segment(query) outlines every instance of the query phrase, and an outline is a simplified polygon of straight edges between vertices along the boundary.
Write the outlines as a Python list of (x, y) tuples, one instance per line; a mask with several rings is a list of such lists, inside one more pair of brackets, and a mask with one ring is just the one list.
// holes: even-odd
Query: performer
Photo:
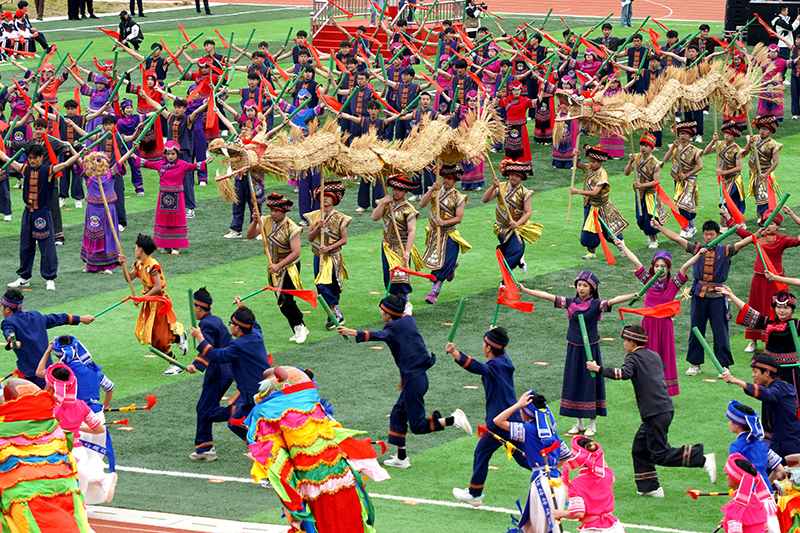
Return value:
[(602, 165), (609, 157), (609, 153), (599, 146), (590, 147), (586, 145), (584, 149), (589, 161), (585, 163), (578, 161), (577, 168), (585, 171), (583, 189), (570, 187), (570, 194), (578, 194), (584, 196), (584, 223), (580, 237), (581, 245), (587, 248), (587, 254), (582, 257), (587, 261), (596, 258), (595, 249), (601, 244), (594, 213), (597, 213), (598, 220), (603, 222), (601, 230), (606, 240), (615, 240), (623, 241), (622, 231), (629, 225), (610, 200), (610, 183), (606, 172)]
[[(762, 228), (755, 234), (739, 228), (736, 233), (743, 239), (753, 234), (758, 240), (761, 251), (774, 269), (776, 274), (783, 275), (783, 253), (789, 248), (800, 246), (800, 238), (792, 238), (778, 232), (783, 221), (783, 215), (778, 213), (768, 227), (763, 229), (763, 225), (772, 213), (772, 209), (761, 214), (759, 224)], [(774, 304), (772, 299), (778, 288), (775, 282), (767, 279), (765, 266), (757, 250), (753, 268), (753, 275), (750, 285), (750, 290), (748, 301), (750, 307), (765, 317), (769, 315)], [(744, 352), (752, 353), (758, 350), (758, 340), (766, 342), (769, 334), (764, 328), (756, 329), (747, 326), (745, 333), (745, 338), (751, 340)], [(734, 222), (729, 216), (727, 210), (723, 209), (723, 216), (728, 227), (734, 227)], [(798, 362), (796, 360), (789, 361), (779, 357), (779, 363), (785, 364)], [(787, 382), (791, 382), (787, 376), (783, 376)]]
[[(533, 473), (524, 512), (514, 528), (508, 533), (561, 533), (561, 526), (554, 514), (557, 509), (564, 507), (566, 497), (563, 485), (559, 483), (552, 485), (550, 470), (559, 467), (570, 455), (569, 450), (558, 436), (555, 420), (546, 402), (546, 398), (531, 389), (522, 394), (519, 400), (494, 418), (494, 422), (499, 428), (509, 432), (512, 441), (521, 442), (528, 463)], [(509, 422), (510, 417), (519, 412), (523, 422)], [(560, 477), (557, 470), (554, 477)]]
[[(341, 202), (345, 192), (345, 185), (340, 181), (326, 181), (322, 190), (318, 186), (314, 191), (314, 196), (318, 198), (321, 192), (324, 196), (322, 202), (322, 217), (319, 211), (313, 211), (303, 215), (309, 224), (308, 239), (311, 243), (314, 260), (315, 285), (317, 289), (336, 316), (340, 324), (345, 324), (345, 319), (338, 305), (343, 287), (342, 280), (348, 278), (347, 271), (342, 255), (342, 248), (347, 242), (347, 229), (353, 218), (333, 209)], [(336, 326), (329, 316), (325, 329), (332, 329)]]
[[(573, 298), (556, 296), (547, 292), (519, 287), (520, 292), (553, 302), (556, 308), (567, 309), (567, 316), (569, 321), (567, 335), (567, 347), (559, 415), (578, 419), (567, 434), (572, 435), (583, 433), (587, 436), (594, 436), (596, 432), (596, 417), (607, 415), (604, 381), (591, 376), (585, 365), (587, 355), (578, 317), (583, 315), (593, 360), (602, 365), (597, 326), (602, 312), (610, 312), (612, 306), (632, 299), (636, 294), (621, 295), (609, 300), (599, 300), (599, 278), (592, 271), (582, 271), (575, 279), (576, 294)], [(588, 425), (584, 426), (584, 417), (589, 419)]]
[(693, 121), (684, 121), (675, 126), (678, 138), (670, 147), (665, 155), (664, 164), (672, 157), (672, 165), (670, 171), (671, 176), (675, 182), (675, 190), (674, 201), (681, 215), (688, 220), (688, 227), (680, 232), (680, 237), (686, 239), (693, 237), (697, 232), (694, 220), (696, 216), (698, 196), (697, 175), (703, 167), (700, 150), (690, 143), (697, 130), (697, 123)]
[(783, 95), (783, 89), (782, 85), (788, 65), (786, 59), (778, 56), (779, 52), (777, 44), (772, 43), (767, 46), (767, 59), (764, 64), (759, 66), (763, 73), (762, 77), (763, 83), (758, 102), (756, 113), (759, 118), (764, 118), (769, 117), (773, 118), (778, 122), (782, 122), (784, 114)]
[(781, 457), (791, 454), (800, 453), (800, 420), (798, 420), (796, 401), (797, 393), (792, 385), (780, 379), (778, 373), (779, 365), (776, 359), (771, 355), (763, 353), (754, 356), (751, 361), (753, 383), (749, 383), (732, 376), (729, 371), (723, 373), (723, 378), (727, 383), (731, 383), (744, 389), (745, 394), (762, 401), (763, 424), (769, 447)]
[(506, 128), (505, 151), (506, 159), (514, 160), (523, 165), (531, 165), (532, 160), (527, 127), (527, 110), (535, 108), (535, 101), (522, 95), (522, 82), (514, 80), (510, 86), (510, 96), (499, 99), (495, 98), (495, 106), (504, 109), (506, 114)]
[[(130, 276), (141, 279), (143, 287), (140, 293), (145, 297), (155, 297), (159, 298), (142, 302), (134, 332), (141, 345), (148, 345), (175, 359), (171, 347), (172, 342), (179, 344), (182, 355), (188, 354), (187, 334), (171, 309), (172, 305), (169, 296), (166, 292), (166, 280), (160, 264), (152, 256), (157, 247), (153, 237), (139, 233), (135, 243), (135, 261), (130, 271)], [(171, 364), (162, 375), (176, 375), (182, 372), (181, 367)], [(119, 257), (120, 264), (125, 264), (127, 258), (120, 252)], [(161, 309), (168, 306), (166, 311)]]
[(389, 287), (389, 293), (398, 295), (405, 300), (404, 314), (412, 315), (413, 307), (410, 301), (409, 296), (413, 289), (410, 283), (410, 275), (404, 272), (392, 270), (399, 265), (407, 267), (412, 258), (417, 269), (421, 268), (422, 260), (414, 244), (418, 212), (410, 205), (405, 196), (407, 192), (415, 189), (418, 185), (401, 174), (396, 174), (386, 179), (386, 184), (392, 188), (391, 194), (380, 199), (372, 213), (371, 217), (374, 222), (383, 219), (382, 259), (384, 286)]
[(721, 128), (724, 136), (724, 141), (719, 141), (717, 132), (715, 132), (709, 145), (703, 150), (702, 155), (716, 153), (717, 162), (716, 167), (717, 175), (721, 177), (723, 184), (737, 209), (744, 215), (746, 206), (743, 182), (741, 176), (742, 163), (741, 158), (741, 150), (734, 140), (742, 134), (738, 125), (732, 119), (723, 123)]
[[(743, 247), (752, 242), (752, 237), (748, 237), (732, 245), (717, 244), (714, 249), (706, 252), (702, 262), (698, 261), (693, 266), (693, 275), (694, 279), (691, 290), (691, 313), (690, 328), (697, 327), (704, 337), (706, 326), (709, 322), (713, 332), (715, 356), (725, 370), (734, 363), (731, 353), (728, 331), (728, 303), (723, 294), (717, 291), (727, 280), (732, 257)], [(663, 226), (654, 218), (653, 225), (667, 237), (677, 243), (689, 253), (696, 254), (720, 235), (719, 225), (713, 219), (702, 224), (704, 245), (699, 242), (690, 242)], [(685, 375), (694, 376), (700, 374), (705, 358), (705, 352), (694, 334), (690, 332), (686, 359), (690, 364)]]
[(427, 417), (425, 409), (424, 396), (428, 389), (427, 371), (436, 361), (435, 355), (430, 355), (413, 317), (404, 313), (405, 302), (402, 296), (397, 294), (391, 294), (379, 303), (381, 319), (386, 325), (379, 331), (364, 331), (338, 327), (337, 332), (342, 335), (354, 336), (357, 342), (377, 341), (386, 342), (399, 369), (402, 389), (400, 395), (391, 412), (388, 443), (397, 446), (397, 454), (384, 461), (384, 465), (405, 469), (411, 466), (406, 449), (406, 437), (409, 426), (413, 434), (425, 434), (442, 430), (449, 425), (463, 430), (468, 435), (472, 435), (472, 428), (462, 409), (457, 409), (448, 417), (442, 417), (438, 411), (434, 411)]
[(800, 412), (800, 397), (797, 392), (797, 388), (800, 384), (800, 370), (793, 365), (798, 364), (798, 357), (797, 348), (794, 343), (790, 328), (798, 329), (798, 320), (791, 317), (796, 307), (796, 297), (787, 291), (779, 291), (773, 294), (771, 301), (771, 308), (765, 313), (760, 312), (756, 309), (736, 296), (729, 287), (723, 286), (717, 290), (726, 295), (740, 310), (736, 318), (736, 322), (746, 326), (758, 328), (751, 331), (763, 331), (766, 345), (763, 353), (767, 354), (775, 358), (779, 366), (777, 373), (781, 380), (794, 388), (794, 404)]
[[(62, 170), (76, 162), (83, 150), (77, 152), (70, 146), (73, 155), (64, 162), (53, 165), (44, 162), (45, 148), (41, 145), (35, 144), (27, 152), (27, 162), (21, 164), (15, 161), (9, 167), (22, 175), (24, 181), (22, 196), (26, 207), (22, 214), (19, 242), (20, 265), (16, 272), (18, 279), (8, 284), (9, 288), (27, 288), (30, 284), (37, 243), (41, 254), (40, 273), (46, 281), (46, 290), (54, 291), (58, 267), (52, 216), (50, 208), (56, 192), (55, 176)], [(0, 161), (7, 162), (11, 159), (5, 152), (0, 151)]]
[[(0, 301), (0, 310), (3, 318), (0, 328), (7, 343), (6, 350), (13, 350), (17, 357), (17, 368), (22, 377), (38, 386), (44, 387), (46, 383), (43, 379), (36, 376), (36, 369), (43, 353), (47, 350), (49, 344), (47, 330), (58, 326), (67, 325), (89, 324), (94, 321), (94, 317), (90, 315), (50, 314), (43, 315), (37, 311), (22, 311), (23, 299), (22, 293), (16, 289), (8, 289)], [(48, 358), (48, 366), (53, 362)]]
[(626, 177), (635, 170), (633, 186), (636, 200), (636, 220), (639, 227), (648, 238), (648, 247), (654, 249), (658, 247), (658, 230), (652, 227), (650, 223), (653, 217), (657, 217), (663, 223), (669, 219), (669, 214), (657, 197), (655, 186), (659, 184), (661, 163), (652, 153), (656, 144), (656, 136), (649, 132), (642, 135), (639, 142), (640, 154), (630, 154), (629, 161), (624, 170)]
[[(657, 271), (663, 268), (664, 272), (654, 284), (648, 289), (643, 302), (645, 308), (650, 308), (674, 301), (678, 292), (688, 280), (687, 274), (688, 270), (703, 254), (699, 252), (682, 265), (674, 279), (671, 275), (672, 257), (668, 251), (660, 251), (655, 254), (647, 271), (634, 253), (628, 249), (624, 243), (617, 244), (636, 269), (634, 275), (645, 285), (650, 281)], [(642, 319), (642, 326), (648, 335), (648, 339), (645, 348), (653, 351), (661, 356), (664, 367), (664, 374), (668, 389), (669, 396), (675, 396), (679, 394), (674, 334), (673, 329), (673, 316), (656, 317), (644, 315)]]
[[(253, 202), (253, 196), (255, 196), (255, 202), (257, 203), (258, 211), (262, 213), (262, 205), (266, 198), (263, 172), (259, 172), (254, 169), (250, 169), (245, 172), (240, 173), (235, 176), (234, 183), (234, 188), (236, 196), (236, 200), (232, 206), (232, 219), (229, 232), (222, 237), (232, 239), (242, 238), (242, 230), (244, 221), (245, 207), (249, 208), (251, 219), (254, 207)], [(239, 140), (244, 138), (252, 138), (255, 132), (251, 130), (250, 137), (248, 137), (242, 134), (247, 132), (249, 128), (244, 127), (240, 133)], [(251, 193), (251, 182), (254, 190)]]
[[(495, 417), (516, 401), (513, 376), (515, 368), (506, 351), (509, 340), (507, 331), (500, 326), (489, 330), (483, 337), (482, 352), (487, 361), (483, 363), (455, 348), (454, 343), (447, 343), (445, 350), (453, 356), (455, 363), (471, 373), (480, 375), (484, 387), (486, 409), (485, 428), (505, 440), (511, 439), (508, 431), (497, 426), (494, 421)], [(484, 484), (488, 473), (489, 462), (492, 456), (503, 444), (488, 432), (479, 437), (479, 441), (474, 453), (472, 478), (468, 489), (453, 488), (453, 496), (458, 500), (477, 507), (482, 504)], [(517, 463), (524, 468), (531, 469), (520, 450), (514, 450), (513, 456)], [(518, 422), (522, 420), (518, 413), (513, 413), (510, 417), (510, 422)]]
[(247, 427), (242, 423), (253, 409), (262, 373), (271, 367), (265, 347), (262, 331), (252, 311), (241, 303), (238, 297), (234, 299), (238, 309), (230, 316), (229, 331), (233, 338), (227, 346), (218, 348), (213, 347), (210, 340), (206, 339), (201, 327), (191, 327), (191, 334), (198, 342), (196, 359), (187, 368), (187, 372), (193, 374), (198, 370), (203, 371), (212, 364), (221, 364), (230, 363), (238, 391), (231, 404), (228, 428), (245, 442), (247, 441)]
[(618, 380), (632, 380), (638, 409), (642, 422), (634, 438), (632, 449), (637, 494), (659, 498), (665, 497), (659, 482), (655, 466), (703, 468), (709, 475), (712, 485), (717, 482), (717, 469), (714, 453), (703, 455), (704, 444), (687, 445), (677, 448), (669, 447), (667, 436), (674, 413), (674, 407), (668, 392), (661, 357), (655, 352), (644, 347), (649, 337), (641, 325), (628, 325), (623, 328), (621, 335), (626, 356), (622, 368), (604, 367), (595, 361), (585, 361), (586, 368), (606, 378)]
[(465, 205), (468, 197), (455, 189), (455, 185), (461, 178), (463, 172), (458, 165), (442, 164), (439, 171), (443, 183), (435, 182), (420, 200), (420, 209), (426, 206), (433, 200), (428, 226), (426, 226), (426, 249), (422, 259), (426, 268), (430, 268), (436, 279), (430, 292), (425, 301), (430, 304), (435, 304), (444, 281), (453, 281), (458, 263), (458, 253), (466, 253), (472, 246), (461, 237), (456, 225), (463, 221)]
[(532, 200), (533, 192), (520, 183), (532, 175), (532, 168), (530, 163), (524, 163), (507, 158), (498, 165), (500, 173), (508, 178), (507, 182), (501, 183), (497, 178), (493, 179), (492, 185), (483, 193), (482, 202), (487, 203), (497, 198), (497, 203), (495, 214), (494, 232), (500, 243), (497, 248), (502, 252), (511, 270), (518, 267), (521, 274), (527, 273), (527, 265), (524, 259), (525, 246), (524, 240), (532, 244), (541, 237), (543, 226), (530, 220), (532, 213)]
[[(770, 478), (770, 473), (785, 473), (782, 464), (782, 459), (763, 442), (764, 432), (758, 413), (749, 406), (732, 399), (728, 405), (726, 412), (729, 429), (737, 436), (729, 448), (729, 456), (739, 452), (755, 467), (771, 494), (773, 491)], [(779, 527), (776, 531), (780, 531)]]
[[(773, 115), (764, 117), (757, 117), (754, 122), (759, 131), (758, 137), (750, 135), (742, 152), (742, 156), (750, 154), (748, 161), (750, 172), (750, 180), (747, 195), (755, 198), (758, 214), (760, 215), (770, 208), (769, 203), (770, 189), (775, 188), (780, 195), (780, 191), (774, 173), (779, 161), (779, 153), (784, 145), (771, 138), (771, 134), (775, 133), (777, 129), (777, 120)], [(756, 162), (756, 151), (758, 158)]]
[[(227, 406), (220, 406), (220, 402), (233, 381), (234, 376), (231, 364), (227, 362), (210, 362), (206, 365), (195, 366), (196, 369), (204, 373), (202, 389), (196, 406), (197, 422), (195, 441), (195, 451), (188, 456), (191, 460), (213, 462), (218, 458), (213, 441), (213, 423), (228, 421), (232, 410)], [(210, 312), (214, 300), (204, 286), (193, 293), (194, 312), (200, 331), (212, 348), (219, 349), (226, 348), (231, 342), (231, 334), (221, 319)]]
[[(259, 232), (259, 224), (264, 225), (272, 263), (268, 265), (269, 274), (276, 288), (291, 290), (303, 290), (299, 272), (300, 265), (299, 261), (301, 248), (300, 237), (302, 229), (286, 215), (292, 208), (293, 202), (284, 196), (276, 193), (270, 193), (265, 202), (270, 211), (269, 215), (262, 216), (260, 221), (252, 221), (246, 233), (247, 239), (254, 239)], [(304, 323), (303, 317), (292, 295), (282, 292), (278, 294), (277, 303), (294, 334), (289, 340), (301, 344), (305, 342), (309, 332)]]
[[(615, 478), (613, 471), (604, 462), (603, 451), (598, 443), (586, 437), (574, 436), (571, 443), (572, 454), (565, 464), (562, 479), (567, 487), (569, 505), (567, 510), (556, 509), (553, 514), (556, 519), (580, 520), (578, 531), (612, 533), (624, 533), (624, 529), (618, 519), (612, 514), (615, 504), (613, 489)], [(579, 474), (573, 480), (569, 479), (570, 471), (579, 470)]]
[(735, 491), (732, 499), (721, 508), (724, 515), (720, 525), (728, 532), (757, 533), (768, 529), (768, 513), (765, 506), (768, 499), (775, 506), (765, 482), (760, 478), (756, 469), (745, 457), (738, 453), (730, 456), (725, 465), (728, 486)]

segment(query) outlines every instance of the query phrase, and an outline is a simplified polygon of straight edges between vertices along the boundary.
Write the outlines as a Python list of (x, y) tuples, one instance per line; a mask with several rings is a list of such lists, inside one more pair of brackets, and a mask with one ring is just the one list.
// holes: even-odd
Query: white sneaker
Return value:
[(179, 337), (179, 342), (178, 342), (182, 355), (188, 355), (188, 333), (184, 330)]
[(686, 233), (687, 233), (687, 238), (690, 238), (694, 236), (697, 232), (697, 228), (694, 226), (688, 229)]
[(406, 301), (404, 309), (404, 314), (409, 315), (409, 316), (413, 315), (413, 306), (411, 302), (410, 301)]
[(409, 202), (415, 202), (419, 200), (420, 196), (415, 194), (412, 194), (408, 199)]
[(258, 483), (260, 486), (267, 489), (271, 489), (272, 487), (271, 483), (270, 482), (268, 479), (263, 479), (258, 482)]
[(165, 371), (161, 374), (167, 376), (176, 375), (181, 374), (183, 370), (179, 367), (173, 364), (171, 364), (166, 371)]
[(12, 220), (12, 215), (10, 214), (6, 215), (4, 215), (3, 220), (5, 222), (11, 222)]
[(211, 448), (211, 449), (205, 452), (194, 452), (189, 455), (190, 460), (212, 462), (217, 460), (218, 457), (214, 447)]
[(124, 231), (125, 230), (125, 226), (118, 224), (118, 230), (120, 233)]
[(703, 139), (701, 135), (698, 135), (695, 140), (698, 143), (702, 143), (703, 141)]
[(80, 200), (75, 200), (75, 208), (78, 209), (82, 209), (83, 207), (83, 202)]
[(466, 503), (475, 507), (481, 506), (482, 502), (483, 495), (476, 497), (470, 494), (468, 489), (453, 488), (452, 493), (455, 498), (460, 501)]
[(523, 256), (520, 260), (518, 266), (520, 274), (526, 274), (527, 272), (527, 265), (525, 261)]
[(723, 367), (723, 372), (718, 374), (718, 379), (723, 379), (723, 373), (727, 373), (729, 372), (729, 368), (727, 367)]
[(745, 347), (744, 352), (747, 353), (753, 353), (757, 350), (757, 345), (756, 341), (750, 341), (750, 343)]
[(702, 370), (700, 366), (698, 365), (692, 365), (686, 370), (685, 375), (690, 376), (695, 376), (700, 374)]
[(715, 453), (714, 453), (704, 455), (705, 461), (703, 465), (703, 470), (707, 472), (710, 478), (712, 484), (717, 484), (717, 467), (715, 459)]
[(200, 187), (204, 187), (207, 186), (207, 182), (200, 182), (199, 185)]
[(584, 436), (588, 437), (592, 437), (596, 435), (597, 430), (595, 424), (591, 423), (586, 427), (584, 434)]
[(256, 236), (256, 240), (262, 241), (263, 239), (261, 234), (260, 233)]
[(146, 195), (145, 194), (144, 191), (137, 191), (137, 193), (136, 193), (138, 197), (142, 197)]
[(410, 467), (410, 462), (408, 457), (402, 460), (398, 459), (397, 455), (392, 455), (390, 458), (384, 461), (384, 466), (394, 467), (402, 469), (406, 469)]
[(297, 337), (297, 328), (293, 328), (294, 334), (288, 339), (291, 343), (292, 342), (296, 341)]
[(653, 491), (645, 492), (637, 492), (638, 495), (646, 496), (650, 497), (659, 498), (663, 498), (664, 494), (663, 487), (659, 487), (659, 488)]
[(460, 409), (456, 409), (451, 415), (454, 419), (453, 426), (457, 428), (462, 429), (468, 435), (472, 435), (473, 431), (471, 426), (464, 412)]
[(59, 198), (59, 208), (64, 208), (66, 204), (66, 198)]
[(361, 207), (357, 207), (355, 210), (356, 213), (364, 213), (366, 210), (366, 208)]
[(653, 236), (649, 236), (649, 241), (648, 248), (653, 249), (657, 249), (658, 247), (658, 241), (657, 237)]
[(788, 80), (784, 80), (783, 83), (783, 85), (788, 86), (792, 85), (790, 84), (792, 83)]
[(295, 332), (295, 341), (297, 344), (301, 344), (305, 342), (307, 338), (309, 331), (306, 326), (301, 324), (302, 325), (295, 326), (294, 330)]
[(178, 249), (174, 249), (173, 247), (170, 252), (171, 255), (180, 255), (180, 253)]
[(582, 256), (582, 259), (587, 260), (592, 260), (596, 258), (596, 254), (594, 253), (587, 253), (586, 255)]
[(11, 188), (16, 189), (20, 189), (24, 188), (22, 186), (21, 180), (17, 179), (17, 181), (13, 187)]
[(237, 239), (242, 237), (242, 235), (241, 231), (230, 230), (228, 233), (223, 236), (223, 238), (230, 239)]
[(579, 423), (575, 423), (572, 427), (567, 433), (567, 435), (573, 435), (571, 436), (577, 435), (584, 432), (586, 429), (583, 425)]
[(15, 288), (28, 287), (30, 283), (30, 280), (19, 277), (17, 280), (6, 285), (10, 288)]
[(195, 218), (195, 210), (193, 209), (187, 209), (186, 212), (186, 217), (187, 219), (191, 219)]
[(688, 238), (688, 234), (686, 230), (681, 230), (681, 231), (679, 234), (680, 237), (685, 239)]
[(55, 291), (56, 289), (54, 280), (46, 280), (46, 290), (49, 291)]

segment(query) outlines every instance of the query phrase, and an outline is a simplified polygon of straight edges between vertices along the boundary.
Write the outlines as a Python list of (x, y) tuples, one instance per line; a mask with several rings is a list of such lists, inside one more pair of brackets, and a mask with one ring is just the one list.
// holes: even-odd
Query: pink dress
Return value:
[(155, 218), (154, 239), (157, 246), (164, 248), (189, 248), (188, 232), (183, 184), (184, 173), (189, 171), (206, 170), (205, 162), (192, 163), (179, 159), (171, 163), (163, 159), (156, 161), (138, 159), (148, 168), (157, 170), (159, 174), (159, 195)]
[[(679, 390), (673, 324), (672, 318), (643, 317), (642, 326), (649, 335), (645, 348), (652, 350), (659, 354), (665, 366), (665, 375), (669, 396), (675, 396), (679, 394)], [(644, 307), (653, 307), (673, 301), (681, 287), (688, 281), (688, 277), (683, 276), (679, 273), (666, 281), (658, 281), (652, 285), (645, 295)], [(642, 266), (634, 275), (645, 285), (653, 276)]]
[(60, 426), (63, 430), (72, 432), (75, 436), (73, 446), (77, 448), (83, 445), (78, 437), (80, 435), (79, 428), (84, 421), (89, 427), (93, 429), (102, 424), (101, 419), (94, 414), (85, 402), (81, 400), (75, 400), (74, 402), (64, 403), (59, 407), (54, 410), (54, 415), (60, 422)]
[(619, 520), (612, 514), (615, 503), (613, 489), (615, 478), (612, 470), (606, 466), (602, 477), (594, 474), (587, 468), (581, 469), (580, 474), (568, 484), (569, 511), (575, 514), (583, 512), (585, 516), (577, 530), (609, 529), (613, 527)]

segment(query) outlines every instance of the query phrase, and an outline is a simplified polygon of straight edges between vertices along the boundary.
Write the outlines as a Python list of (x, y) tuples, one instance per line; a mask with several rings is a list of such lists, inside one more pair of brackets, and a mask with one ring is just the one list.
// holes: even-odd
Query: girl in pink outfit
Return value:
[[(62, 430), (71, 432), (75, 435), (72, 454), (77, 463), (79, 485), (86, 504), (109, 502), (113, 499), (117, 478), (117, 473), (105, 474), (105, 464), (101, 454), (84, 446), (83, 441), (94, 435), (105, 434), (106, 430), (102, 413), (95, 414), (84, 401), (77, 399), (77, 379), (71, 369), (63, 363), (59, 362), (48, 367), (45, 374), (46, 388), (55, 397), (54, 416), (59, 420)], [(50, 356), (52, 344), (45, 353), (39, 368), (43, 368)]]
[[(589, 533), (624, 533), (621, 523), (612, 513), (614, 509), (614, 501), (613, 487), (615, 479), (613, 472), (604, 462), (602, 449), (593, 439), (578, 435), (571, 438), (572, 456), (565, 462), (562, 478), (568, 490), (569, 503), (567, 510), (554, 509), (553, 514), (556, 519), (580, 520), (578, 531)], [(580, 469), (577, 477), (570, 481), (570, 471)]]
[(727, 533), (764, 533), (767, 529), (769, 514), (775, 514), (774, 508), (776, 507), (768, 488), (754, 466), (742, 454), (736, 453), (730, 456), (725, 464), (728, 486), (735, 490), (732, 500), (725, 504), (721, 509), (723, 513), (722, 526)]
[(206, 171), (207, 164), (214, 160), (213, 156), (199, 163), (190, 163), (179, 158), (180, 145), (174, 141), (167, 141), (164, 147), (164, 159), (157, 161), (148, 161), (137, 157), (137, 164), (143, 164), (148, 168), (157, 170), (159, 174), (159, 195), (155, 218), (154, 239), (157, 246), (163, 248), (165, 253), (179, 255), (178, 248), (185, 248), (189, 246), (187, 221), (183, 185), (183, 177), (185, 172), (199, 170)]

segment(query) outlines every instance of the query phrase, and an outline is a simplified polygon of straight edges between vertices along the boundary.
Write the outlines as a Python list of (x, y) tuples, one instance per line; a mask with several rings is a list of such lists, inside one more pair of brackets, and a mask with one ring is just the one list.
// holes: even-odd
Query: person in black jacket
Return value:
[(624, 326), (621, 335), (626, 355), (622, 368), (603, 367), (592, 361), (587, 361), (586, 366), (588, 370), (598, 373), (606, 378), (618, 380), (631, 380), (642, 422), (634, 438), (632, 449), (635, 477), (638, 494), (653, 497), (664, 497), (663, 489), (659, 483), (655, 466), (683, 467), (702, 467), (710, 476), (712, 483), (716, 483), (717, 471), (714, 454), (703, 455), (703, 444), (687, 445), (677, 448), (670, 447), (667, 438), (668, 430), (674, 414), (674, 406), (668, 394), (663, 362), (656, 352), (643, 348), (649, 338), (644, 328), (637, 324)]
[[(123, 44), (129, 45), (138, 51), (141, 43), (143, 40), (143, 34), (140, 27), (126, 11), (120, 11), (120, 23), (118, 28), (119, 32), (119, 41)], [(141, 12), (141, 5), (140, 8), (140, 17), (144, 16)]]

